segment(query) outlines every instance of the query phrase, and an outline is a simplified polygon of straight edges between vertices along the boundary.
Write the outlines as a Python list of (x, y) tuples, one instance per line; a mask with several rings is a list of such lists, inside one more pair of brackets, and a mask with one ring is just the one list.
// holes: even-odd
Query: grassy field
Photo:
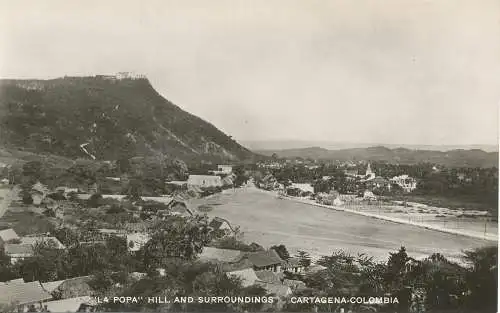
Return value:
[(491, 242), (429, 230), (412, 226), (394, 223), (357, 215), (285, 200), (252, 188), (248, 188), (224, 193), (209, 199), (201, 199), (191, 202), (192, 207), (205, 203), (212, 206), (213, 210), (207, 213), (210, 216), (219, 216), (227, 219), (232, 223), (240, 226), (246, 242), (256, 242), (264, 246), (268, 247), (274, 244), (285, 244), (293, 254), (298, 250), (305, 250), (316, 255), (326, 255), (337, 249), (343, 249), (351, 253), (366, 253), (380, 260), (384, 260), (388, 257), (388, 253), (397, 250), (400, 246), (405, 246), (409, 254), (415, 257), (422, 257), (438, 252), (454, 259), (459, 258), (463, 250), (492, 244)]

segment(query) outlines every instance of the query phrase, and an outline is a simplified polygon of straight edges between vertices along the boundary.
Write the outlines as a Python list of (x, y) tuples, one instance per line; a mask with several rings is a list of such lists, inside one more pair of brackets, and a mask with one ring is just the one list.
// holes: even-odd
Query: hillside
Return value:
[(465, 150), (459, 149), (446, 151), (422, 150), (414, 150), (403, 148), (390, 149), (381, 146), (375, 147), (332, 150), (316, 147), (300, 149), (274, 150), (267, 150), (257, 151), (258, 153), (269, 156), (275, 153), (280, 157), (289, 158), (293, 158), (297, 157), (321, 160), (336, 160), (340, 161), (357, 160), (386, 161), (386, 162), (402, 164), (412, 164), (426, 162), (452, 167), (497, 167), (498, 163), (498, 152), (487, 152), (477, 149)]
[(94, 77), (67, 77), (50, 80), (0, 80), (0, 144), (6, 147), (20, 148), (30, 152), (49, 153), (74, 158), (92, 158), (108, 160), (126, 157), (160, 154), (180, 158), (188, 161), (245, 160), (255, 155), (209, 123), (183, 110), (161, 96), (152, 86), (146, 78), (120, 78), (105, 76)]

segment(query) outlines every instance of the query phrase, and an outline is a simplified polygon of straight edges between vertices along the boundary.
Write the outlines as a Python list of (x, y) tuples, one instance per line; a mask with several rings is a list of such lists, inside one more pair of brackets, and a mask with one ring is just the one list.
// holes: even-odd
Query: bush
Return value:
[(95, 194), (93, 194), (87, 201), (87, 207), (91, 208), (95, 208), (101, 206), (103, 203), (103, 198), (101, 194), (97, 193)]
[(22, 195), (22, 202), (27, 205), (29, 205), (33, 204), (33, 199), (30, 193), (28, 192), (23, 192)]
[(125, 209), (120, 205), (116, 204), (112, 204), (110, 208), (105, 212), (108, 214), (116, 214), (125, 212)]

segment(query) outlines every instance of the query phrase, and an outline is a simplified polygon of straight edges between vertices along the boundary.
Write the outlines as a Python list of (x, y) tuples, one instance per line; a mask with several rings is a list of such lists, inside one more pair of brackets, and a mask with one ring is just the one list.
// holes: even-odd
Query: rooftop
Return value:
[(263, 282), (269, 283), (280, 284), (281, 282), (280, 276), (275, 273), (271, 271), (265, 270), (261, 270), (259, 271), (255, 271), (257, 277)]
[(285, 297), (293, 293), (290, 287), (286, 285), (280, 284), (260, 283), (257, 284), (259, 285), (266, 289), (266, 290), (269, 294), (274, 295), (277, 297)]
[(209, 226), (215, 229), (219, 229), (224, 223), (226, 223), (230, 229), (234, 231), (230, 223), (225, 219), (218, 217), (214, 217), (209, 224)]
[(96, 300), (89, 296), (83, 296), (81, 297), (77, 297), (47, 302), (45, 304), (50, 312), (78, 312), (82, 304), (93, 306), (97, 305)]
[(0, 230), (0, 238), (5, 242), (6, 242), (13, 239), (19, 239), (19, 237), (15, 231), (11, 228), (8, 229)]
[(222, 249), (210, 247), (204, 247), (202, 252), (199, 256), (200, 260), (208, 261), (211, 260), (215, 260), (223, 262), (229, 262), (233, 261), (238, 258), (238, 256), (242, 253), (238, 250)]
[(52, 299), (52, 296), (48, 292), (43, 289), (41, 285), (38, 281), (26, 283), (25, 282), (14, 282), (0, 283), (0, 303), (5, 304), (28, 304), (35, 303)]
[(58, 249), (63, 249), (67, 248), (55, 237), (47, 236), (34, 236), (32, 237), (21, 237), (21, 244), (31, 245), (34, 246), (38, 244), (41, 244), (46, 243), (50, 245), (50, 244), (54, 244), (54, 247)]
[(227, 272), (228, 277), (235, 277), (241, 279), (241, 280), (243, 287), (247, 287), (255, 284), (255, 283), (259, 281), (259, 279), (256, 275), (255, 271), (253, 269), (249, 268), (247, 269), (240, 270), (229, 272)]
[(262, 267), (281, 264), (283, 263), (283, 261), (276, 252), (272, 249), (269, 250), (256, 252), (252, 252), (244, 254), (244, 258), (247, 258), (253, 265), (258, 267)]
[(34, 253), (32, 245), (28, 244), (5, 244), (4, 247), (5, 253), (11, 256), (30, 256)]

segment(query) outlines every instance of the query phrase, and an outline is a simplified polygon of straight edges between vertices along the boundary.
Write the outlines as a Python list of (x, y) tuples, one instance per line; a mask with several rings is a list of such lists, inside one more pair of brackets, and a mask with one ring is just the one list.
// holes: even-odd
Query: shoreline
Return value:
[[(332, 210), (345, 212), (349, 213), (378, 219), (400, 224), (404, 224), (441, 232), (446, 233), (463, 236), (471, 238), (484, 240), (497, 243), (498, 241), (498, 236), (488, 234), (482, 235), (465, 231), (450, 229), (445, 228), (434, 225), (423, 223), (418, 223), (409, 221), (401, 218), (391, 217), (383, 215), (359, 211), (353, 210), (340, 206), (333, 206), (317, 203), (311, 200), (307, 200), (293, 197), (289, 196), (281, 195), (282, 199), (288, 200), (313, 206), (321, 207), (326, 208)], [(273, 196), (278, 196), (277, 192), (264, 190), (255, 187), (255, 189)]]

